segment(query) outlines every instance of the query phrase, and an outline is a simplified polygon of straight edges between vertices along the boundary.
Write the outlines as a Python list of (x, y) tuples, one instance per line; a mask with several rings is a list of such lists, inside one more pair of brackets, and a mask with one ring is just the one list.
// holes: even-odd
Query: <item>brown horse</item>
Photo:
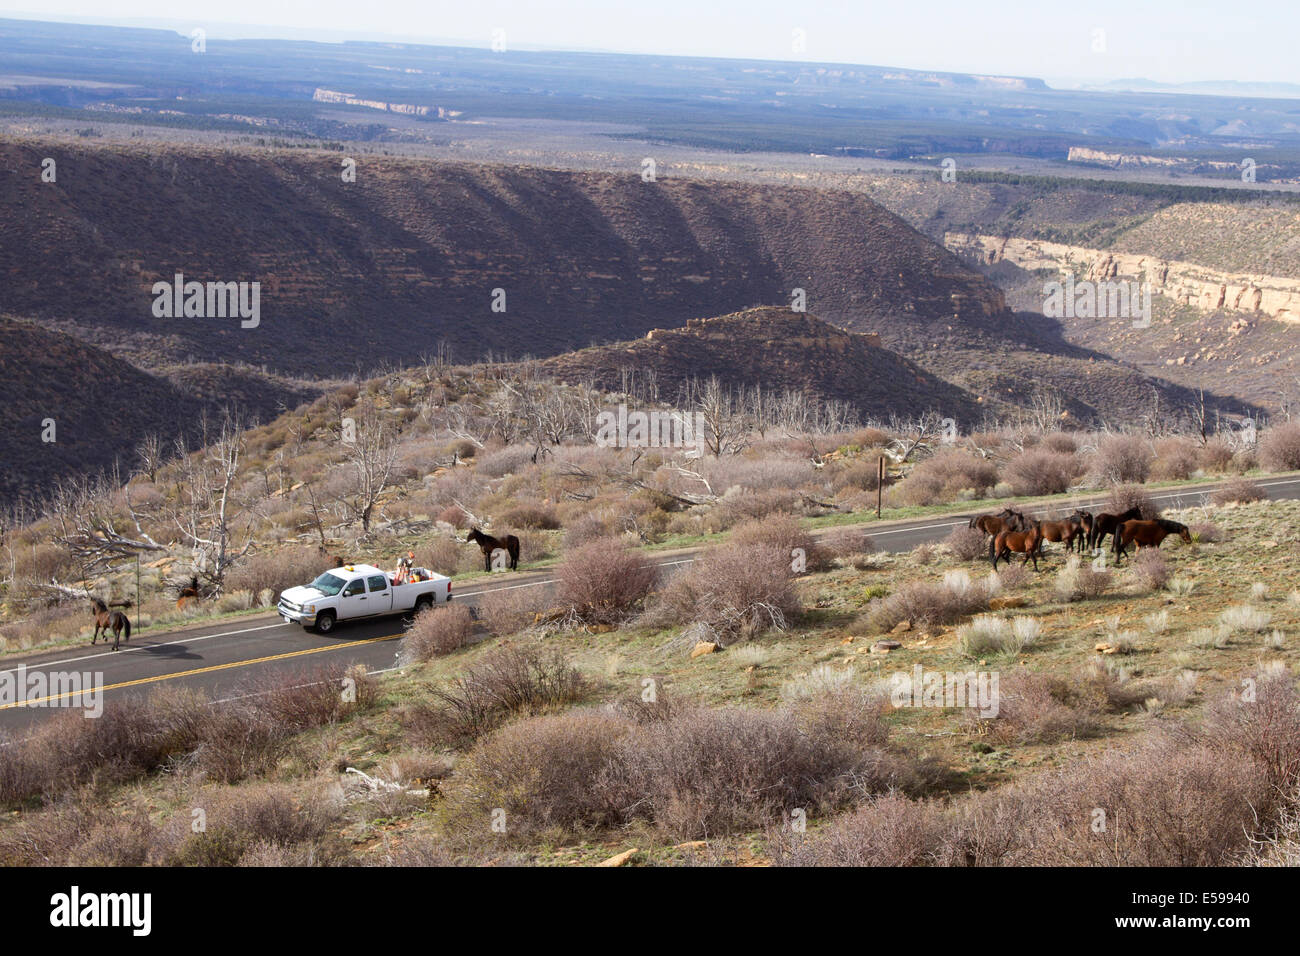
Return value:
[(1159, 547), (1163, 540), (1170, 535), (1176, 534), (1186, 543), (1190, 544), (1192, 540), (1189, 528), (1183, 523), (1158, 518), (1153, 520), (1128, 520), (1122, 523), (1114, 533), (1113, 549), (1117, 563), (1126, 553), (1127, 544), (1135, 543), (1139, 551), (1143, 547)]
[(1043, 536), (1040, 524), (1035, 522), (1028, 531), (1001, 531), (990, 542), (990, 557), (996, 570), (999, 559), (1009, 561), (1012, 552), (1025, 554), (1022, 565), (1033, 559), (1035, 571), (1037, 571), (1037, 559), (1042, 553)]
[[(110, 606), (98, 597), (91, 597), (93, 615), (96, 625), (92, 641), (92, 646), (96, 644), (102, 630), (106, 642), (110, 628), (114, 636), (113, 651), (118, 650), (121, 638), (129, 641), (131, 630), (131, 624), (128, 616), (120, 611), (110, 610)], [(115, 602), (111, 607), (131, 607), (130, 602)]]
[(1077, 540), (1077, 545), (1080, 552), (1084, 551), (1091, 537), (1095, 519), (1091, 512), (1077, 508), (1066, 520), (1077, 523), (1079, 527), (1079, 534)]
[(968, 523), (968, 527), (979, 530), (991, 536), (995, 536), (1002, 531), (1029, 531), (1033, 521), (1022, 513), (1010, 508), (1005, 508), (996, 514), (986, 514), (971, 518)]
[(1107, 534), (1113, 534), (1120, 524), (1129, 520), (1137, 520), (1142, 518), (1140, 507), (1135, 506), (1120, 514), (1101, 513), (1094, 516), (1088, 544), (1089, 549), (1098, 551)]
[(490, 572), (492, 568), (492, 556), (494, 552), (501, 550), (506, 551), (510, 558), (509, 568), (516, 571), (520, 550), (520, 542), (517, 536), (509, 534), (500, 539), (483, 533), (477, 528), (471, 528), (467, 536), (466, 542), (474, 542), (478, 544), (484, 556), (485, 562), (485, 570)]
[(1039, 528), (1045, 541), (1064, 543), (1067, 551), (1073, 551), (1076, 538), (1083, 534), (1082, 524), (1074, 515), (1059, 521), (1044, 521), (1039, 523)]

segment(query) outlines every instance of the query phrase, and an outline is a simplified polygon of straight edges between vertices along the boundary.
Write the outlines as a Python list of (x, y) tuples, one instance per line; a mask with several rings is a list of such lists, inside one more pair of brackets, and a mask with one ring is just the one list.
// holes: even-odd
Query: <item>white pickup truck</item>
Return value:
[(428, 607), (449, 602), (452, 598), (451, 581), (448, 577), (420, 568), (413, 569), (407, 583), (395, 584), (392, 574), (371, 565), (355, 564), (326, 571), (309, 584), (288, 589), (280, 595), (277, 611), (286, 622), (299, 624), (320, 634), (330, 634), (339, 622), (402, 613), (416, 613)]

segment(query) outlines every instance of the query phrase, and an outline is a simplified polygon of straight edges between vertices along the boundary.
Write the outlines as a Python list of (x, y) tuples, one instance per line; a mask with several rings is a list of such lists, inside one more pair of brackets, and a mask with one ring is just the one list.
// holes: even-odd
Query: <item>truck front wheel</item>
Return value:
[(330, 610), (320, 612), (317, 618), (316, 623), (313, 629), (317, 634), (327, 634), (333, 631), (336, 623), (336, 613)]

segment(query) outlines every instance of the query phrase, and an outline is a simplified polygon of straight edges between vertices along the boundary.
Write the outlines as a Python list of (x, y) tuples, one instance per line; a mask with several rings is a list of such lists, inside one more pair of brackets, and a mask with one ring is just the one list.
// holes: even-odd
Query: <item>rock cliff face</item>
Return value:
[(1007, 262), (1027, 270), (1072, 271), (1081, 278), (1097, 281), (1119, 278), (1149, 280), (1153, 292), (1181, 304), (1194, 306), (1208, 311), (1223, 310), (1254, 314), (1284, 322), (1300, 323), (1300, 279), (1254, 274), (1233, 274), (1220, 272), (1194, 263), (1135, 254), (1127, 254), (1024, 238), (946, 233), (944, 240), (946, 247), (960, 255), (984, 264)]

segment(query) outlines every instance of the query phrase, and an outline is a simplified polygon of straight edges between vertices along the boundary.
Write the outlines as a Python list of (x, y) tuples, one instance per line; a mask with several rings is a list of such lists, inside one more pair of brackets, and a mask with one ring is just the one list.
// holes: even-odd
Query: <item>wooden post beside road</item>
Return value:
[(885, 459), (882, 455), (878, 461), (878, 482), (876, 517), (879, 519), (881, 516), (883, 491), (883, 485), (885, 470)]

